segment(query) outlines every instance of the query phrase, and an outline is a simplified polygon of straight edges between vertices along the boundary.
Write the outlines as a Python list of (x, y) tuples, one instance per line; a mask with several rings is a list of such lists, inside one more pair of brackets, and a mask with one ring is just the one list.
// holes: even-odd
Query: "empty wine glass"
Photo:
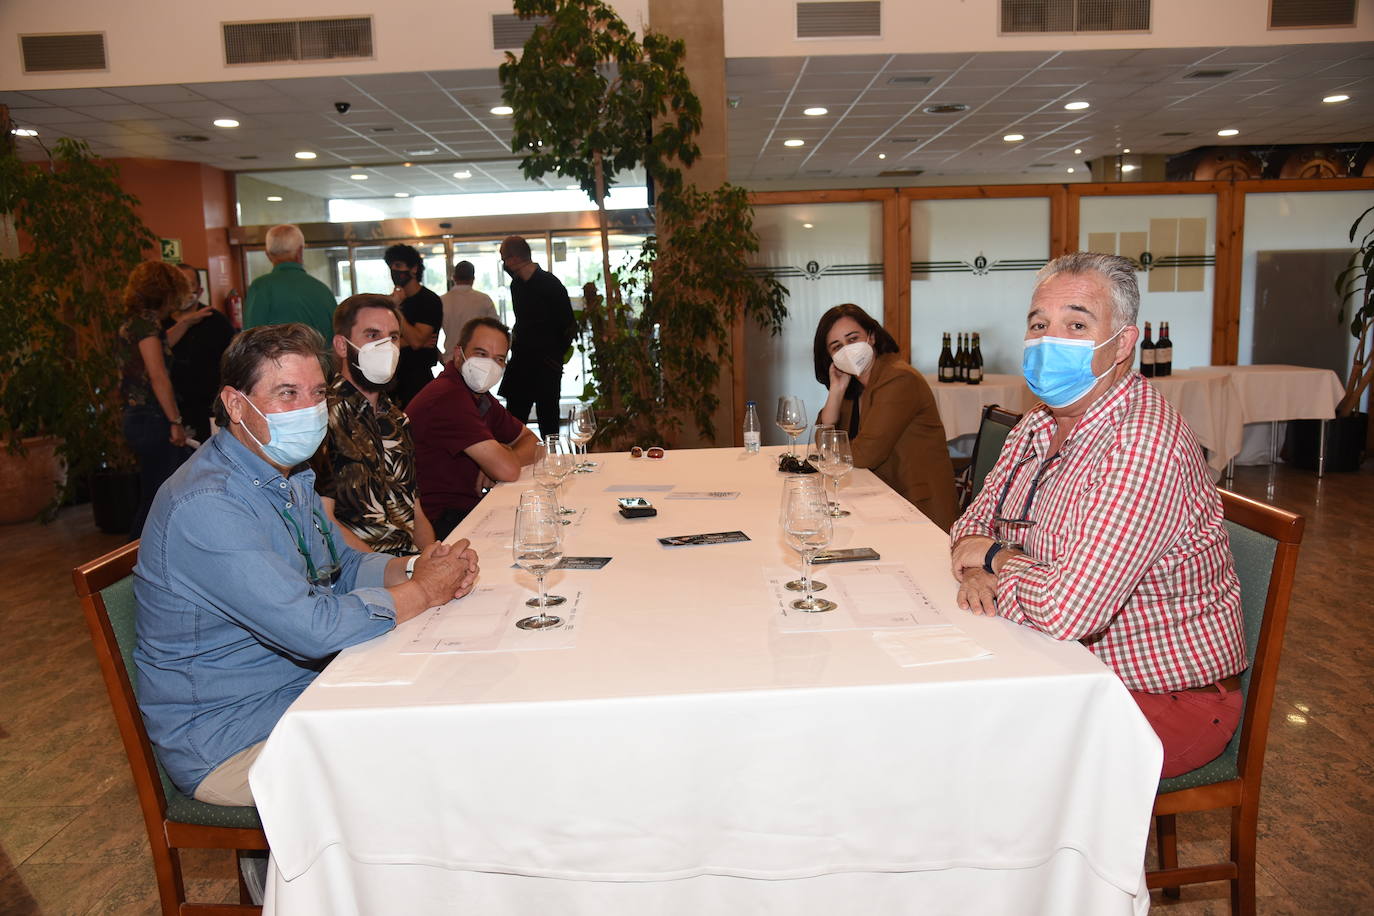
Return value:
[(804, 596), (789, 603), (793, 609), (809, 613), (826, 612), (837, 607), (834, 602), (815, 596), (809, 584), (812, 559), (819, 550), (829, 545), (833, 531), (833, 523), (824, 497), (813, 488), (797, 488), (791, 492), (787, 504), (784, 531), (788, 544), (801, 554), (803, 561)]
[(847, 517), (851, 513), (841, 508), (838, 502), (838, 490), (842, 479), (852, 471), (854, 462), (849, 437), (847, 431), (832, 428), (824, 432), (819, 438), (820, 452), (818, 470), (832, 481), (835, 497), (829, 504), (830, 515), (834, 518)]
[[(554, 486), (555, 490), (562, 484), (573, 471), (576, 463), (576, 459), (569, 449), (569, 444), (561, 437), (557, 435), (546, 436), (544, 441), (547, 472), (553, 475), (556, 479)], [(576, 514), (576, 510), (561, 506), (558, 511), (563, 515), (571, 515)]]
[[(557, 515), (565, 514), (558, 505), (557, 490), (565, 475), (560, 475), (557, 462), (549, 460), (550, 456), (546, 444), (541, 441), (536, 447), (536, 459), (533, 466), (533, 477), (535, 481), (550, 497), (554, 501)], [(570, 521), (566, 519), (562, 519), (560, 524), (569, 525)]]
[(808, 455), (808, 459), (814, 463), (819, 461), (821, 436), (823, 432), (834, 428), (833, 424), (818, 423), (813, 426), (812, 449), (812, 453)]
[(595, 462), (586, 459), (587, 445), (595, 433), (596, 427), (596, 421), (594, 413), (590, 405), (580, 404), (573, 408), (570, 416), (569, 435), (574, 444), (581, 448), (582, 458), (576, 465), (574, 469), (574, 473), (590, 473), (599, 465)]
[(789, 454), (795, 458), (797, 438), (806, 430), (809, 424), (804, 403), (800, 397), (792, 396), (783, 396), (779, 398), (775, 422), (777, 426), (790, 437)]
[[(536, 488), (521, 493), (519, 506), (542, 506), (544, 510), (554, 512), (556, 518), (559, 507), (555, 492), (548, 489)], [(544, 598), (544, 606), (551, 607), (564, 604), (567, 600), (565, 596), (554, 594), (546, 594)], [(532, 608), (541, 607), (539, 598), (526, 599), (525, 605)], [(567, 520), (559, 519), (560, 526), (570, 524)]]
[[(799, 490), (808, 490), (815, 494), (815, 498), (824, 500), (821, 480), (813, 475), (793, 475), (784, 478), (782, 496), (779, 513), (779, 526), (785, 529), (787, 517), (788, 506), (793, 492)], [(791, 591), (806, 591), (808, 587), (812, 591), (821, 591), (828, 587), (826, 583), (804, 573), (803, 577), (785, 582), (784, 587)]]
[(551, 569), (556, 568), (562, 558), (561, 531), (555, 511), (545, 501), (519, 505), (516, 511), (513, 552), (516, 565), (536, 576), (539, 593), (539, 614), (516, 621), (517, 628), (535, 630), (556, 627), (562, 624), (562, 618), (548, 614), (544, 588), (544, 578)]

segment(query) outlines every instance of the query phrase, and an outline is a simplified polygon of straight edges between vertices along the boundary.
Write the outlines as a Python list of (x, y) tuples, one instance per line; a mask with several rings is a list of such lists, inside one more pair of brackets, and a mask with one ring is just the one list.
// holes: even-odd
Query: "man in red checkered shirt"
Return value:
[(1218, 756), (1238, 726), (1242, 704), (1237, 675), (1247, 667), (1239, 591), (1219, 498), (1195, 437), (1180, 416), (1132, 365), (1138, 337), (1139, 292), (1132, 263), (1114, 255), (1078, 253), (1055, 259), (1041, 271), (1029, 310), (1023, 368), (1030, 388), (1042, 401), (1013, 430), (978, 496), (951, 530), (953, 572), (959, 580), (959, 605), (977, 613), (1001, 615), (1059, 638), (1079, 640), (1117, 672), (1164, 743), (1164, 777), (1195, 769)]

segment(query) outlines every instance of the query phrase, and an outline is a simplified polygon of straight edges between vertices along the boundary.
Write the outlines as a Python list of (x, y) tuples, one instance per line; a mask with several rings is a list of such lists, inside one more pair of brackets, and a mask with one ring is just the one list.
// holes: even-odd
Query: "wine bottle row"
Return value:
[(943, 335), (942, 348), (938, 363), (938, 380), (943, 383), (955, 383), (980, 384), (983, 378), (983, 357), (981, 352), (980, 337), (978, 333), (958, 332), (957, 351), (951, 352), (951, 334), (947, 331)]
[(1142, 341), (1140, 347), (1140, 371), (1144, 377), (1160, 377), (1172, 375), (1172, 341), (1169, 335), (1168, 322), (1161, 322), (1159, 341), (1152, 341), (1152, 326), (1150, 322), (1146, 322)]

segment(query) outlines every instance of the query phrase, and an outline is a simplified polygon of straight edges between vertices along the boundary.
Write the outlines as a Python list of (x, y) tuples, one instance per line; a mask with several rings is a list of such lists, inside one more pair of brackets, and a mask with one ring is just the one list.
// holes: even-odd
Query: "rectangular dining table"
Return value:
[[(661, 460), (596, 453), (599, 469), (566, 482), (562, 502), (577, 512), (565, 530), (565, 554), (612, 558), (602, 569), (557, 570), (547, 580), (569, 625), (539, 632), (514, 629), (535, 579), (511, 565), (512, 510), (529, 479), (495, 488), (450, 538), (470, 537), (482, 560), (478, 591), (340, 654), (280, 719), (250, 777), (272, 851), (267, 914), (580, 913), (614, 914), (1141, 913), (1149, 908), (1142, 861), (1162, 755), (1158, 741), (1119, 680), (1083, 646), (957, 609), (946, 534), (868, 472), (856, 470), (839, 493), (852, 515), (836, 521), (833, 547), (872, 546), (880, 562), (816, 568), (847, 617), (786, 612), (776, 582), (800, 571), (779, 529), (778, 448), (671, 451)], [(901, 579), (922, 599), (922, 626), (889, 629), (912, 595), (882, 599), (879, 583)], [(749, 541), (665, 548), (659, 537), (738, 530)], [(651, 499), (659, 515), (627, 520), (616, 512), (616, 496)]]

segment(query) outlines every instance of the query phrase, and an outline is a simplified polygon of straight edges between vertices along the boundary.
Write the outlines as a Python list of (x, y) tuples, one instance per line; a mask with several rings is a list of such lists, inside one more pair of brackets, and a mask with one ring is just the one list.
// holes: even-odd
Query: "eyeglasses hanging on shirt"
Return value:
[(1052, 465), (1056, 464), (1062, 456), (1062, 450), (1044, 461), (1037, 470), (1028, 490), (1020, 513), (1014, 517), (1004, 516), (1005, 503), (1018, 474), (1024, 466), (1037, 460), (1029, 439), (1026, 444), (1033, 450), (1030, 454), (1018, 460), (1009, 473), (998, 500), (994, 508), (993, 521), (1003, 525), (1028, 528), (1034, 525), (1035, 521), (1030, 518), (1030, 513), (1037, 490), (1045, 475)]
[(296, 540), (298, 551), (305, 561), (307, 569), (307, 580), (312, 587), (322, 592), (332, 593), (332, 589), (340, 574), (341, 567), (336, 547), (327, 521), (317, 509), (312, 514), (312, 520), (315, 528), (322, 536), (326, 544), (330, 557), (330, 563), (321, 567), (316, 567), (308, 541), (303, 530), (291, 513), (289, 508), (282, 508), (280, 514), (291, 530)]

